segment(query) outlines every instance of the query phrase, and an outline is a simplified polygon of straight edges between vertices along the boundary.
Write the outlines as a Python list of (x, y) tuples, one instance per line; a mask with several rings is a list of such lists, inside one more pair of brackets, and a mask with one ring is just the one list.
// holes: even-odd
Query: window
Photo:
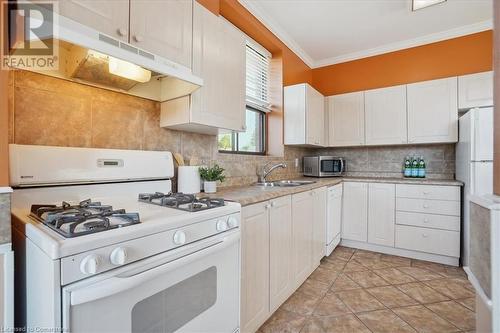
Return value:
[(269, 65), (271, 56), (269, 52), (253, 42), (248, 41), (246, 49), (246, 132), (220, 132), (218, 142), (219, 151), (247, 154), (265, 154), (266, 148), (266, 112), (270, 112), (269, 93)]

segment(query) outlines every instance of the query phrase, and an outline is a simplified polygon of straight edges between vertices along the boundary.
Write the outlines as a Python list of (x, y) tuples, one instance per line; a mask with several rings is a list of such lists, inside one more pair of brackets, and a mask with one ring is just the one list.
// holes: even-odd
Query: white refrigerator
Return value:
[(456, 179), (464, 182), (463, 197), (463, 217), (462, 240), (462, 263), (465, 268), (469, 263), (469, 247), (470, 203), (469, 199), (471, 195), (477, 195), (492, 194), (493, 174), (493, 107), (487, 108), (478, 108), (472, 109), (459, 118), (459, 141), (456, 147)]

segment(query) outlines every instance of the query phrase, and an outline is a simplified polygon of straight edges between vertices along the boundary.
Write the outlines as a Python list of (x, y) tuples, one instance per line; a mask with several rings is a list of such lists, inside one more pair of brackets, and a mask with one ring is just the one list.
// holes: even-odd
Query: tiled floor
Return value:
[(259, 330), (259, 333), (277, 332), (350, 332), (427, 332), (431, 333), (460, 332), (472, 332), (475, 328), (475, 294), (462, 269), (438, 264), (343, 247), (339, 247), (328, 257), (323, 259), (321, 264), (308, 279), (276, 312)]

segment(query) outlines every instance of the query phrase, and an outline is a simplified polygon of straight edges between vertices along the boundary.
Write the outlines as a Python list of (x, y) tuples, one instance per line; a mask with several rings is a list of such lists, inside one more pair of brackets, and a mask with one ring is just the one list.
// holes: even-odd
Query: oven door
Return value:
[(239, 231), (235, 231), (215, 240), (207, 240), (183, 247), (178, 250), (158, 255), (110, 272), (68, 286), (63, 288), (63, 328), (73, 332), (203, 332), (231, 333), (239, 328), (239, 281), (240, 277), (239, 250)]
[(341, 159), (334, 159), (331, 158), (327, 159), (320, 159), (320, 175), (324, 176), (339, 175), (343, 173), (344, 167), (344, 161)]

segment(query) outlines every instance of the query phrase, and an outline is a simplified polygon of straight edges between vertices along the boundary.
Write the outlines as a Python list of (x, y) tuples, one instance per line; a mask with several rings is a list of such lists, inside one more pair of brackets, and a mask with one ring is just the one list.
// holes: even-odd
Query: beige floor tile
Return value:
[(349, 260), (351, 258), (355, 251), (355, 249), (341, 246), (338, 246), (332, 253), (329, 257), (330, 258), (337, 258), (345, 260)]
[(456, 278), (443, 278), (445, 279), (434, 280), (425, 282), (426, 285), (434, 289), (452, 299), (461, 299), (466, 298), (475, 297), (475, 293), (470, 290), (470, 286), (469, 282), (462, 279)]
[(398, 316), (409, 324), (415, 329), (419, 332), (434, 333), (438, 333), (455, 332), (459, 331), (456, 327), (430, 310), (421, 305), (417, 306), (413, 306), (401, 308), (393, 309), (397, 316)]
[(321, 266), (323, 266), (331, 270), (338, 271), (342, 271), (347, 263), (348, 262), (342, 259), (328, 257), (324, 257), (321, 262)]
[(383, 286), (389, 285), (389, 283), (379, 276), (373, 272), (371, 271), (363, 271), (359, 272), (352, 272), (344, 273), (355, 282), (364, 288), (368, 288), (372, 287)]
[(333, 292), (341, 291), (358, 289), (361, 288), (361, 287), (347, 276), (344, 274), (340, 274), (333, 284), (330, 289)]
[(362, 322), (353, 315), (347, 315), (336, 317), (316, 317), (314, 316), (309, 319), (300, 333), (365, 333), (363, 332), (369, 333), (370, 332)]
[(308, 278), (299, 288), (297, 291), (308, 295), (321, 297), (325, 295), (329, 289), (330, 288), (330, 284), (328, 284), (315, 280)]
[(394, 268), (385, 268), (387, 269), (382, 269), (374, 270), (375, 273), (385, 279), (385, 280), (391, 284), (400, 284), (413, 282), (417, 281), (414, 278)]
[(360, 257), (351, 260), (366, 267), (370, 269), (380, 269), (392, 267), (391, 263), (383, 261), (380, 260), (380, 257), (374, 258), (368, 258)]
[(317, 306), (313, 313), (314, 316), (337, 316), (346, 314), (351, 312), (347, 306), (333, 293), (327, 293)]
[(311, 274), (309, 278), (313, 280), (316, 280), (330, 285), (333, 283), (340, 273), (339, 272), (328, 269), (322, 266), (320, 266)]
[(354, 260), (350, 260), (345, 266), (343, 270), (343, 272), (351, 272), (364, 271), (368, 270), (368, 268), (358, 263), (357, 264)]
[(381, 261), (387, 262), (391, 264), (391, 267), (407, 266), (411, 266), (411, 259), (402, 257), (385, 254), (382, 254), (380, 258)]
[(353, 255), (352, 259), (361, 258), (380, 259), (381, 255), (381, 253), (374, 252), (365, 250), (357, 249)]
[(408, 333), (412, 332), (416, 333), (416, 331), (399, 317), (395, 315), (392, 311), (388, 310), (378, 310), (375, 311), (359, 314), (357, 316), (372, 332), (377, 333)]
[(445, 301), (449, 300), (449, 298), (437, 292), (431, 288), (420, 282), (411, 283), (400, 285), (395, 286), (403, 292), (419, 302), (424, 304)]
[(390, 308), (401, 307), (413, 305), (418, 305), (419, 303), (393, 286), (387, 286), (383, 287), (370, 288), (366, 290), (378, 299), (382, 303), (386, 306)]
[(302, 315), (287, 311), (282, 309), (278, 309), (271, 318), (270, 317), (259, 330), (259, 332), (266, 333), (298, 333), (303, 327), (307, 317)]
[(364, 312), (376, 310), (384, 308), (383, 304), (379, 302), (376, 298), (371, 295), (366, 291), (362, 289), (356, 289), (358, 290), (344, 291), (335, 293), (349, 308), (352, 311), (356, 313), (360, 312)]
[(475, 313), (463, 306), (453, 301), (444, 302), (427, 305), (425, 306), (443, 318), (447, 320), (462, 330), (468, 330), (475, 329)]
[(476, 299), (474, 297), (470, 297), (472, 298), (469, 298), (457, 300), (455, 301), (457, 302), (464, 306), (470, 310), (475, 312)]
[(436, 279), (444, 277), (443, 276), (443, 275), (424, 269), (416, 267), (398, 267), (397, 269), (401, 271), (406, 274), (407, 274), (420, 281), (424, 281)]
[(310, 295), (303, 293), (299, 292), (295, 292), (281, 307), (282, 309), (299, 314), (306, 315), (312, 314), (318, 302), (320, 301), (321, 297), (317, 296)]

